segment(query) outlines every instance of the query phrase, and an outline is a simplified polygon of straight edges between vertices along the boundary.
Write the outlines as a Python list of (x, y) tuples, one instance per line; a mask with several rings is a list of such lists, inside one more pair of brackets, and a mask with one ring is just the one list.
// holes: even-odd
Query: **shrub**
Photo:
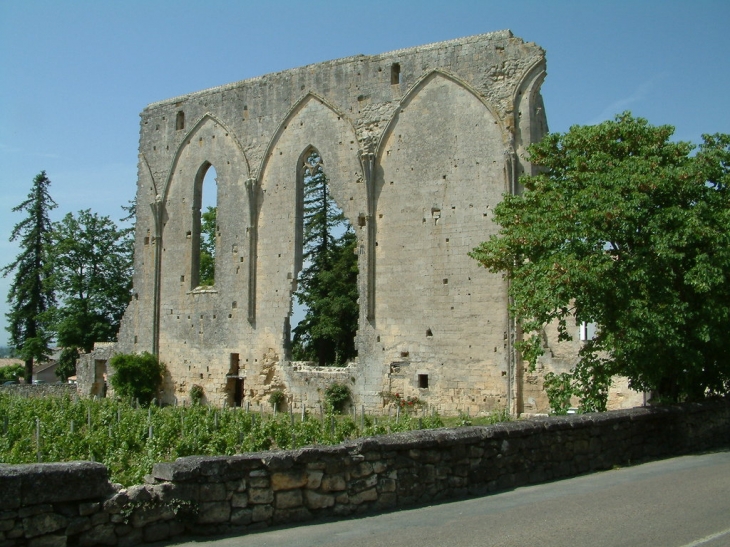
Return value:
[(189, 394), (192, 405), (201, 405), (204, 394), (204, 390), (202, 386), (195, 384), (191, 387)]
[(142, 354), (116, 354), (109, 363), (114, 371), (110, 381), (117, 394), (121, 396), (139, 400), (140, 404), (148, 405), (157, 394), (162, 382), (162, 376), (166, 367), (152, 354), (146, 352)]
[(334, 383), (326, 388), (325, 393), (325, 398), (335, 411), (340, 412), (344, 410), (345, 405), (352, 395), (350, 389), (346, 384)]
[(20, 364), (14, 364), (16, 365), (11, 365), (0, 367), (0, 383), (8, 381), (19, 381), (19, 378), (23, 377), (25, 372), (24, 366)]
[(271, 393), (269, 397), (269, 402), (273, 408), (278, 409), (280, 408), (280, 404), (284, 402), (286, 397), (284, 393), (280, 390), (276, 390)]

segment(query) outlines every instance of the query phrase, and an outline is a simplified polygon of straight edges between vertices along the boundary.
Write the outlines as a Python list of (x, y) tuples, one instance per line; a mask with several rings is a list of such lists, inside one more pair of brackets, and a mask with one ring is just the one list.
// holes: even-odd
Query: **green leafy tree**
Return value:
[(159, 361), (157, 357), (146, 352), (142, 354), (116, 354), (110, 361), (110, 365), (114, 372), (110, 380), (111, 384), (118, 396), (139, 400), (140, 404), (147, 405), (157, 396), (160, 388), (165, 370), (164, 364)]
[(730, 135), (706, 136), (694, 155), (692, 144), (670, 141), (672, 126), (653, 126), (626, 113), (596, 126), (574, 126), (565, 134), (551, 134), (529, 149), (529, 160), (541, 170), (539, 175), (520, 179), (526, 190), (520, 195), (506, 196), (494, 211), (501, 231), (470, 254), (493, 272), (508, 272), (512, 310), (526, 335), (520, 349), (524, 358), (534, 365), (542, 351), (540, 332), (549, 322), (557, 321), (560, 340), (567, 340), (575, 322), (595, 322), (598, 326), (597, 335), (582, 346), (579, 360), (569, 377), (552, 377), (548, 387), (578, 394), (584, 410), (604, 410), (611, 376), (626, 375), (633, 389), (653, 392), (658, 398), (671, 401), (699, 399), (707, 394), (725, 394), (730, 387), (730, 345), (726, 344), (730, 323)]
[(303, 256), (305, 266), (299, 276), (296, 296), (300, 304), (306, 307), (305, 317), (294, 329), (292, 353), (294, 359), (316, 361), (320, 365), (343, 365), (357, 355), (354, 339), (358, 326), (359, 315), (357, 281), (358, 271), (356, 250), (357, 240), (353, 231), (331, 197), (320, 158), (316, 151), (312, 151), (307, 158), (304, 181)]
[(90, 351), (96, 341), (113, 341), (116, 337), (123, 314), (130, 298), (132, 274), (131, 247), (129, 242), (132, 233), (127, 229), (121, 229), (108, 217), (82, 210), (76, 216), (69, 213), (60, 222), (54, 223), (52, 235), (53, 248), (52, 255), (54, 269), (51, 281), (60, 302), (51, 313), (58, 343), (65, 349), (61, 357), (63, 375), (70, 376), (73, 372), (70, 364), (79, 348), (86, 352)]
[(9, 381), (19, 381), (20, 378), (24, 377), (25, 371), (25, 366), (18, 364), (14, 365), (11, 365), (0, 367), (0, 384)]
[(65, 347), (60, 353), (55, 371), (56, 376), (64, 382), (68, 381), (68, 378), (76, 374), (76, 365), (79, 355), (78, 349), (75, 347)]
[(217, 208), (209, 206), (206, 211), (202, 213), (201, 218), (200, 262), (199, 284), (202, 286), (213, 286), (215, 281), (215, 265), (216, 243), (216, 224)]
[(56, 204), (49, 194), (50, 181), (45, 172), (41, 171), (34, 179), (31, 190), (26, 200), (11, 210), (15, 212), (23, 212), (28, 215), (14, 227), (9, 241), (19, 241), (21, 250), (16, 259), (1, 270), (4, 277), (14, 271), (15, 275), (7, 299), (11, 309), (7, 316), (11, 344), (17, 350), (19, 357), (25, 361), (25, 380), (31, 382), (34, 361), (46, 361), (50, 353), (49, 348), (50, 335), (44, 318), (46, 312), (55, 304), (54, 292), (48, 281), (51, 270), (51, 260), (48, 253), (49, 235), (52, 227), (48, 212), (55, 208)]

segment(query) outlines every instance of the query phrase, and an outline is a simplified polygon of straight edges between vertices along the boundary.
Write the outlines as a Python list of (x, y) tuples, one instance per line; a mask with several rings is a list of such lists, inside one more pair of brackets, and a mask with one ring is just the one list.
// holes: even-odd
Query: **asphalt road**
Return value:
[(534, 486), (520, 488), (500, 494), (374, 516), (285, 528), (278, 528), (212, 541), (207, 538), (179, 543), (170, 542), (158, 545), (185, 547), (499, 547), (622, 547), (725, 547), (730, 546), (730, 451), (681, 457)]

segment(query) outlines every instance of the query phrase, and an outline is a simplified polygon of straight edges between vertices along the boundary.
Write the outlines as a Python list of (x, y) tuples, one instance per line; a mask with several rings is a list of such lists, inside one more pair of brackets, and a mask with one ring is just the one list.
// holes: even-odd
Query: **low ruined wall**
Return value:
[(14, 385), (0, 386), (0, 393), (8, 393), (14, 395), (18, 395), (26, 397), (40, 397), (68, 395), (73, 396), (77, 395), (77, 386), (73, 384), (12, 384)]
[(336, 446), (218, 457), (189, 457), (155, 465), (147, 484), (124, 489), (115, 489), (108, 483), (106, 469), (99, 464), (83, 462), (13, 466), (0, 466), (0, 545), (11, 547), (23, 545), (133, 545), (181, 534), (216, 534), (263, 526), (392, 509), (442, 499), (482, 494), (675, 455), (730, 446), (730, 400), (659, 408), (643, 408), (605, 413), (545, 418), (499, 424), (493, 426), (417, 431), (356, 440)]

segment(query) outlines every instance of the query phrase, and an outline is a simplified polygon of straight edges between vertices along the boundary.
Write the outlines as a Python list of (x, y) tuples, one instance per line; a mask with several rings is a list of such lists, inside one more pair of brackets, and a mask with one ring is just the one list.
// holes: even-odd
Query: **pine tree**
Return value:
[(51, 271), (48, 250), (48, 237), (51, 231), (50, 211), (56, 207), (55, 201), (51, 198), (48, 188), (51, 182), (46, 175), (45, 171), (41, 171), (34, 179), (31, 191), (24, 202), (12, 209), (13, 212), (26, 212), (27, 217), (14, 226), (10, 239), (11, 243), (19, 239), (21, 250), (13, 262), (2, 268), (3, 277), (15, 271), (15, 277), (10, 289), (7, 300), (12, 309), (7, 315), (9, 321), (8, 330), (11, 336), (11, 343), (25, 362), (25, 380), (30, 384), (34, 361), (42, 361), (48, 359), (50, 337), (44, 319), (46, 313), (54, 304), (54, 292), (47, 280)]
[(354, 340), (358, 325), (358, 309), (356, 236), (330, 195), (321, 159), (315, 150), (308, 155), (305, 166), (304, 187), (303, 254), (305, 267), (299, 277), (296, 295), (299, 303), (307, 308), (305, 317), (294, 329), (292, 355), (295, 360), (314, 360), (320, 365), (343, 365), (357, 355)]

